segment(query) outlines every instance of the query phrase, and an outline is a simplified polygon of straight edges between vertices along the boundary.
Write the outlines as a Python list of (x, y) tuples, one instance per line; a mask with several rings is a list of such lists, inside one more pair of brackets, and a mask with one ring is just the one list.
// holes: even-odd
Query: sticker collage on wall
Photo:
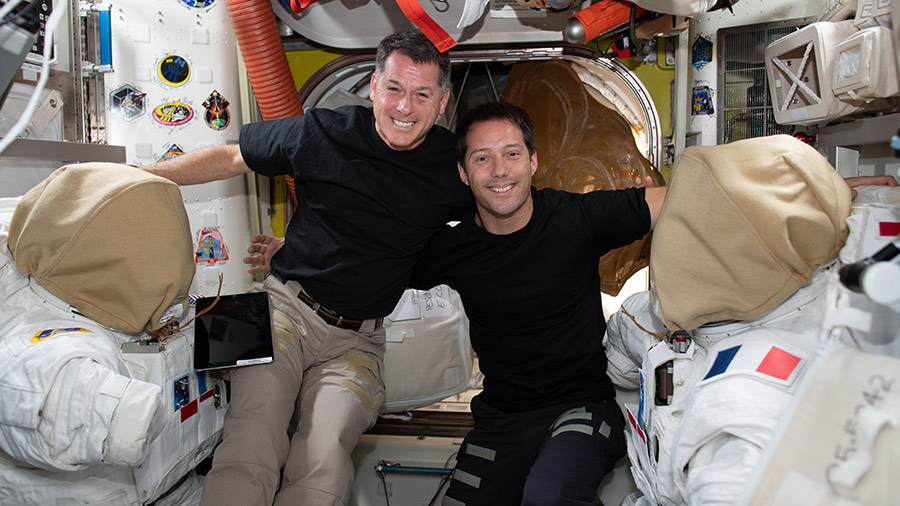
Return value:
[[(237, 143), (241, 124), (240, 111), (233, 106), (240, 103), (240, 80), (236, 42), (225, 0), (156, 0), (152, 2), (129, 2), (113, 4), (110, 10), (113, 60), (112, 71), (104, 74), (107, 105), (107, 143), (126, 147), (126, 163), (142, 167), (169, 160), (203, 148)], [(194, 238), (193, 255), (197, 268), (191, 289), (195, 293), (209, 295), (219, 291), (219, 275), (223, 273), (226, 285), (222, 290), (245, 291), (253, 280), (238, 258), (229, 259), (229, 248), (250, 243), (249, 199), (242, 181), (224, 180), (206, 184), (180, 187)]]
[(233, 141), (236, 133), (224, 137), (232, 123), (232, 113), (229, 109), (231, 96), (237, 93), (237, 67), (234, 54), (221, 46), (234, 45), (230, 24), (223, 0), (167, 0), (161, 3), (113, 7), (113, 37), (121, 39), (114, 53), (113, 71), (106, 75), (110, 138), (108, 143), (126, 145), (129, 164), (144, 165), (168, 159), (200, 147)]

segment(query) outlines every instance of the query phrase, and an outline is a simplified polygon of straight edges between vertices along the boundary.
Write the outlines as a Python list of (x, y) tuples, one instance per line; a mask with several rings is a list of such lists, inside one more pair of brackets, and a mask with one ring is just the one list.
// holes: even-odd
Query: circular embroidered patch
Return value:
[(186, 60), (182, 57), (177, 55), (168, 55), (161, 60), (158, 66), (158, 76), (167, 84), (173, 86), (179, 86), (185, 84), (190, 76), (190, 66)]

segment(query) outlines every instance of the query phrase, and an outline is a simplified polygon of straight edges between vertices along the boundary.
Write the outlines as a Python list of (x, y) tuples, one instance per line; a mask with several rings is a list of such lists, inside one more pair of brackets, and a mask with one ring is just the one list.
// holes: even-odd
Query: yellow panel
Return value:
[[(666, 67), (658, 64), (640, 63), (630, 58), (620, 61), (638, 77), (651, 96), (659, 116), (661, 133), (664, 138), (672, 135), (671, 111), (671, 85), (675, 77), (674, 67)], [(664, 61), (665, 56), (661, 50), (658, 56), (659, 61)], [(665, 42), (660, 37), (658, 47), (664, 48)]]
[(291, 51), (286, 53), (289, 65), (295, 83), (298, 89), (317, 71), (330, 62), (339, 57), (350, 53), (350, 51), (326, 50), (307, 50)]
[(284, 177), (280, 176), (272, 179), (273, 189), (273, 201), (271, 206), (275, 211), (271, 218), (270, 224), (275, 237), (284, 238), (287, 221), (285, 199), (286, 194)]
[[(669, 67), (664, 65), (641, 62), (636, 62), (631, 58), (619, 60), (635, 74), (647, 90), (656, 108), (659, 118), (661, 138), (673, 136), (671, 90), (675, 75), (674, 67)], [(665, 62), (665, 39), (658, 36), (657, 41), (658, 54), (657, 58), (658, 62)], [(668, 182), (670, 169), (666, 167), (659, 167), (661, 173)], [(598, 41), (597, 47), (602, 48), (608, 47), (612, 39)]]

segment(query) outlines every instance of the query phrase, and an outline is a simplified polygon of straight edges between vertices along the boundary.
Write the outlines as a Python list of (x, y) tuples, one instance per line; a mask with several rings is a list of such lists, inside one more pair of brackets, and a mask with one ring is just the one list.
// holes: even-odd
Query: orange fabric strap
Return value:
[(300, 13), (312, 3), (316, 0), (290, 0), (290, 6), (291, 10), (295, 13)]
[(397, 0), (397, 3), (406, 17), (417, 27), (421, 30), (440, 52), (444, 52), (452, 48), (458, 43), (445, 31), (426, 13), (417, 0)]

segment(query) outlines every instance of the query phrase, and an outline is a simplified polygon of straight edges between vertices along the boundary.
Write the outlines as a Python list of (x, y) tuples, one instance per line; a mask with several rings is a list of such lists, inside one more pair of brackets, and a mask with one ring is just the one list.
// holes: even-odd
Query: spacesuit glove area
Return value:
[(138, 466), (145, 460), (148, 450), (148, 445), (153, 436), (150, 432), (151, 423), (160, 406), (160, 396), (161, 388), (156, 385), (137, 380), (130, 379), (122, 395), (114, 412), (101, 460), (107, 464), (115, 465)]

